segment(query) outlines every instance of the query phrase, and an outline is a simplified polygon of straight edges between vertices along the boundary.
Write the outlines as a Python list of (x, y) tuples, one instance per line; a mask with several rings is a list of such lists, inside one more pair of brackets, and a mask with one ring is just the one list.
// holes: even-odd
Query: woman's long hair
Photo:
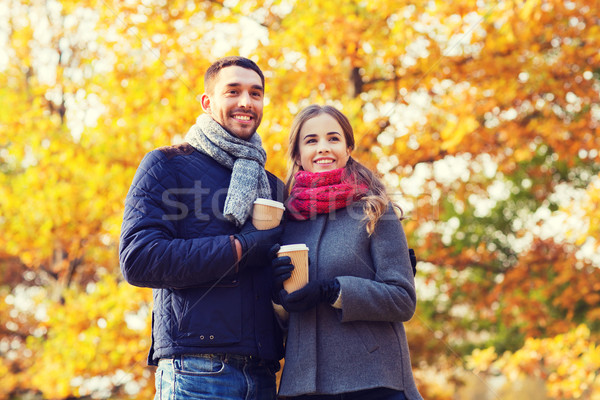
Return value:
[[(350, 156), (344, 170), (343, 179), (356, 185), (364, 185), (368, 187), (368, 192), (360, 198), (364, 203), (365, 220), (367, 220), (366, 228), (369, 235), (373, 233), (376, 224), (386, 211), (388, 206), (391, 201), (382, 182), (374, 173)], [(300, 163), (299, 134), (305, 122), (322, 114), (327, 114), (333, 117), (341, 127), (349, 149), (354, 149), (355, 141), (352, 127), (347, 117), (334, 107), (328, 105), (322, 106), (314, 104), (302, 110), (294, 119), (290, 132), (288, 150), (288, 159), (291, 163), (286, 180), (285, 190), (289, 193), (294, 184), (294, 178), (297, 172), (302, 169)], [(392, 204), (399, 210), (402, 219), (402, 211), (398, 205)]]

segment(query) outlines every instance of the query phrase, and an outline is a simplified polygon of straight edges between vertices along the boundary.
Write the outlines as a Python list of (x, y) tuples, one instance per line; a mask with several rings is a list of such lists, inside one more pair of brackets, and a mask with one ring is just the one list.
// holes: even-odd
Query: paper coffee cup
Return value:
[(271, 229), (279, 225), (285, 208), (283, 203), (268, 199), (259, 198), (254, 202), (252, 214), (252, 224), (259, 230), (264, 230)]
[(290, 278), (283, 282), (284, 289), (289, 293), (290, 293), (303, 287), (308, 283), (309, 274), (308, 267), (308, 247), (304, 244), (293, 244), (291, 245), (282, 245), (278, 253), (278, 256), (289, 256), (294, 267)]

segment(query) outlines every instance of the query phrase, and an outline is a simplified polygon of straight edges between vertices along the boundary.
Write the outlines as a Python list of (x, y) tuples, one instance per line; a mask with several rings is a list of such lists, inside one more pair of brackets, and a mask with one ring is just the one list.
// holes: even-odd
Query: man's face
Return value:
[(202, 98), (202, 107), (211, 117), (230, 133), (244, 140), (248, 140), (257, 129), (261, 122), (263, 114), (264, 90), (260, 76), (253, 70), (237, 66), (229, 66), (220, 70), (215, 79), (213, 93), (203, 93)]

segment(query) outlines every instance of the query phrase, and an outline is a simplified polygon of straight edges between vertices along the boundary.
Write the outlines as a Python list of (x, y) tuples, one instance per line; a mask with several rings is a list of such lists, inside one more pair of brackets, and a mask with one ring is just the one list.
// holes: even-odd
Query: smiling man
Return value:
[(282, 182), (264, 169), (266, 154), (256, 131), (262, 120), (265, 84), (263, 73), (253, 61), (240, 57), (227, 57), (214, 63), (205, 74), (205, 92), (200, 99), (204, 114), (200, 115), (185, 137), (185, 143), (151, 151), (141, 162), (127, 196), (120, 245), (120, 264), (125, 279), (133, 285), (153, 288), (154, 300), (151, 347), (148, 362), (158, 366), (155, 378), (157, 399), (274, 399), (276, 394), (275, 376), (283, 351), (281, 331), (274, 318), (271, 300), (271, 273), (268, 252), (282, 235), (282, 227), (259, 231), (252, 225), (250, 215), (252, 204), (257, 197), (283, 201), (284, 191)]
[(261, 123), (263, 111), (264, 85), (264, 78), (254, 70), (234, 65), (215, 72), (209, 69), (206, 79), (206, 92), (202, 96), (202, 107), (211, 117), (230, 133), (244, 140), (249, 140)]

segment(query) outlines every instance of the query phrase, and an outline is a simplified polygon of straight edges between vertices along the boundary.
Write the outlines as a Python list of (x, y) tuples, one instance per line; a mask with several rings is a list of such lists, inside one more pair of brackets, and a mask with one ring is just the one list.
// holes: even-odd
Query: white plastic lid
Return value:
[(291, 244), (289, 245), (282, 245), (279, 250), (279, 252), (302, 251), (304, 250), (308, 251), (308, 247), (304, 244)]
[(261, 198), (257, 198), (254, 202), (254, 204), (260, 204), (275, 207), (285, 210), (283, 203), (276, 201), (268, 199)]

